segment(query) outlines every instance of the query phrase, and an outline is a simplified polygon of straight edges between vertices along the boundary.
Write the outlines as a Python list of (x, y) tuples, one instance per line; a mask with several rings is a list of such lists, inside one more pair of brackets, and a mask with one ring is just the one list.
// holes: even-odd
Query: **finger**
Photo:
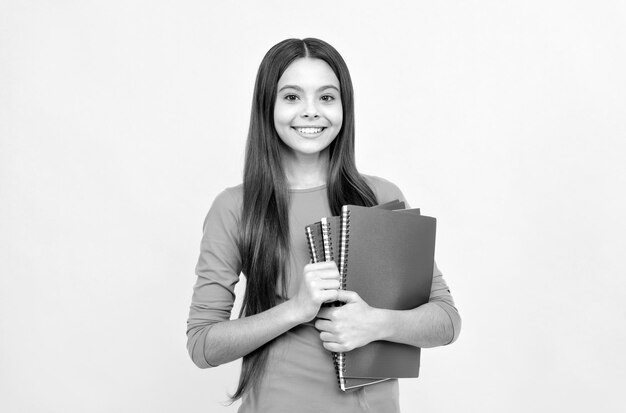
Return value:
[(317, 318), (332, 320), (332, 319), (334, 312), (334, 308), (321, 308), (317, 315)]
[(320, 279), (339, 279), (340, 277), (338, 270), (334, 269), (326, 269), (318, 271), (316, 273)]
[(332, 280), (328, 279), (330, 280), (320, 280), (320, 281), (316, 283), (316, 285), (319, 289), (328, 290), (338, 290), (340, 286), (339, 280)]
[(340, 276), (338, 271), (330, 269), (323, 269), (321, 270), (306, 270), (303, 274), (306, 279), (314, 280), (319, 279), (334, 279), (339, 280)]
[(333, 333), (332, 328), (332, 324), (329, 320), (318, 319), (315, 323), (315, 328), (321, 331)]
[(322, 303), (337, 301), (337, 294), (338, 290), (336, 289), (320, 289), (318, 292), (318, 299), (320, 299)]
[(354, 291), (342, 290), (337, 290), (337, 300), (341, 301), (345, 303), (354, 302), (360, 301), (361, 299), (359, 295), (355, 292)]
[(321, 341), (329, 343), (331, 342), (333, 343), (337, 343), (337, 339), (334, 334), (324, 331), (323, 330), (320, 334), (320, 337)]
[(305, 271), (311, 271), (328, 270), (337, 269), (337, 267), (334, 261), (322, 261), (324, 262), (313, 263), (305, 265)]
[(325, 261), (324, 263), (328, 265), (329, 268), (333, 269), (338, 271), (338, 267), (335, 261), (333, 260), (329, 261)]
[(344, 351), (344, 347), (341, 345), (337, 343), (331, 342), (322, 342), (323, 347), (327, 350), (334, 352), (342, 352)]

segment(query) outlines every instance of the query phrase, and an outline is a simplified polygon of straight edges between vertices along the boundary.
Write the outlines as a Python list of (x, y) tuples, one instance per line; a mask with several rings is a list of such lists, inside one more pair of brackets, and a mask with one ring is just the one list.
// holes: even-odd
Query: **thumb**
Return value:
[(361, 300), (360, 296), (355, 292), (354, 291), (342, 290), (337, 290), (337, 300), (345, 303), (356, 302)]

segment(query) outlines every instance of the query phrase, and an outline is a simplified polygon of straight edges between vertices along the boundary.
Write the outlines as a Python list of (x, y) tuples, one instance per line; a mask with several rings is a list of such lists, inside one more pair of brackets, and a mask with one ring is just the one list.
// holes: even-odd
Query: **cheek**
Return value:
[(320, 109), (320, 114), (331, 124), (333, 128), (340, 128), (342, 124), (343, 118), (343, 112), (342, 107), (338, 105), (337, 107), (333, 106), (334, 107), (327, 107)]
[(331, 117), (333, 125), (339, 128), (342, 126), (343, 118), (343, 112), (341, 107), (333, 111)]
[(277, 103), (274, 108), (274, 121), (277, 126), (280, 125), (284, 126), (286, 124), (290, 124), (294, 116), (294, 108)]
[(279, 126), (282, 122), (282, 113), (279, 107), (277, 105), (274, 110), (274, 115), (273, 117), (275, 125)]

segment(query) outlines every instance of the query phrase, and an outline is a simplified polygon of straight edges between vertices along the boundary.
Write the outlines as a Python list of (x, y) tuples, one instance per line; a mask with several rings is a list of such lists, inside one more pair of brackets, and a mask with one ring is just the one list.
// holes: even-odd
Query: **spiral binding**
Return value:
[(341, 224), (340, 254), (339, 268), (341, 287), (342, 289), (346, 289), (346, 274), (348, 266), (348, 252), (350, 220), (350, 212), (347, 205), (342, 207)]
[(331, 261), (334, 259), (332, 251), (331, 228), (327, 218), (322, 218), (321, 220), (322, 240), (323, 238), (324, 255), (325, 261)]
[[(321, 225), (322, 235), (324, 250), (324, 256), (326, 262), (331, 261), (334, 259), (333, 255), (331, 233), (331, 224), (326, 216), (321, 219)], [(336, 375), (340, 387), (343, 391), (344, 387), (342, 385), (342, 373), (340, 373), (340, 366), (338, 362), (338, 353), (334, 352), (332, 354), (333, 360), (333, 364), (335, 369)], [(338, 306), (338, 302), (331, 304), (334, 306)]]
[(311, 261), (314, 263), (318, 262), (317, 261), (317, 256), (315, 248), (314, 237), (310, 226), (305, 227), (306, 236), (308, 241), (309, 247), (309, 252), (311, 257)]
[[(341, 289), (346, 290), (346, 279), (348, 264), (348, 254), (350, 219), (350, 212), (347, 205), (342, 206), (341, 221), (340, 254), (339, 265), (340, 283)], [(346, 359), (346, 354), (342, 352), (336, 354), (336, 370), (338, 374), (338, 379), (341, 390), (346, 391), (345, 381)]]

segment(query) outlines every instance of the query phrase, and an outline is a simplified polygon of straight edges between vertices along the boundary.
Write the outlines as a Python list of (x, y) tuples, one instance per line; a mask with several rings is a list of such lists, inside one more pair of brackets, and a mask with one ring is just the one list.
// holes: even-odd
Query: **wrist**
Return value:
[(299, 325), (308, 321), (301, 310), (301, 308), (294, 299), (289, 299), (281, 304), (280, 305), (284, 307), (285, 318), (287, 322), (293, 326)]
[(385, 309), (372, 308), (372, 319), (374, 322), (375, 327), (376, 325), (374, 336), (375, 334), (374, 340), (388, 340), (392, 337), (393, 333), (393, 319), (392, 315), (390, 311)]

